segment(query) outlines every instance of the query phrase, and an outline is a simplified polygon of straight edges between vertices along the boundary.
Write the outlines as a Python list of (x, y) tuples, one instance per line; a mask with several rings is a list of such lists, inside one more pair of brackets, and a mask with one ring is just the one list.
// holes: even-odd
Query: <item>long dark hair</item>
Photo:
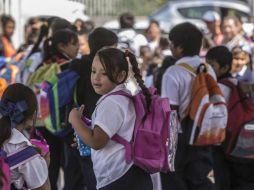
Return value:
[(47, 39), (44, 43), (44, 52), (43, 61), (47, 61), (47, 60), (52, 58), (52, 56), (57, 55), (62, 53), (58, 50), (58, 45), (61, 43), (65, 45), (66, 45), (71, 42), (76, 43), (78, 43), (78, 38), (77, 33), (69, 29), (63, 29), (54, 33), (52, 37)]
[[(21, 101), (25, 101), (27, 108), (23, 113), (24, 119), (18, 123), (17, 124), (23, 123), (35, 113), (37, 109), (37, 100), (35, 95), (33, 91), (28, 87), (20, 83), (14, 83), (16, 84), (9, 85), (4, 92), (1, 101), (6, 101), (10, 102), (14, 104)], [(1, 130), (0, 137), (0, 147), (1, 149), (5, 141), (11, 137), (11, 121), (9, 116), (2, 116), (2, 118), (0, 118), (0, 132)]]
[(133, 73), (134, 71), (134, 76), (146, 99), (146, 115), (149, 111), (149, 110), (151, 103), (151, 95), (148, 89), (145, 85), (139, 70), (137, 61), (135, 55), (130, 52), (125, 53), (118, 49), (114, 48), (108, 48), (106, 49), (100, 50), (97, 54), (111, 82), (118, 84), (117, 79), (118, 74), (122, 71), (126, 71), (126, 75), (123, 81), (120, 82), (120, 84), (125, 82), (128, 76), (128, 74), (129, 68), (127, 59), (129, 59), (130, 64), (131, 62)]

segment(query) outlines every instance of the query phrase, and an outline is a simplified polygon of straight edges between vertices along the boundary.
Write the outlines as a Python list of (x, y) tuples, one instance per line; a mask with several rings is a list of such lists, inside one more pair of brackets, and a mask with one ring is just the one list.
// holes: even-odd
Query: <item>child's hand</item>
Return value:
[(84, 110), (84, 105), (80, 105), (82, 106), (78, 109), (79, 108), (73, 108), (70, 113), (69, 116), (69, 120), (68, 118), (69, 123), (73, 124), (73, 122), (77, 119), (81, 119), (82, 114)]
[(73, 138), (73, 143), (71, 145), (72, 148), (78, 148), (77, 139), (75, 138)]

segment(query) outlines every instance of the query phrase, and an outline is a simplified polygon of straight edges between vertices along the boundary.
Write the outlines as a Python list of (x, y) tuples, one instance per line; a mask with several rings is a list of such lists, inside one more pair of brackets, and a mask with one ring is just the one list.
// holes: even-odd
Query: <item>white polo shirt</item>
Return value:
[[(177, 64), (184, 63), (188, 64), (194, 68), (196, 68), (203, 62), (201, 58), (197, 56), (192, 56), (194, 57), (184, 57), (180, 59), (176, 62), (174, 66), (169, 67), (166, 71), (163, 76), (162, 82), (161, 95), (163, 97), (168, 97), (171, 105), (178, 105), (179, 107), (179, 113), (180, 119), (182, 119), (186, 116), (186, 112), (188, 107), (190, 103), (192, 86), (193, 81), (194, 77), (190, 72), (180, 66), (177, 66)], [(216, 81), (216, 76), (214, 71), (210, 65), (208, 67), (208, 72)]]
[[(25, 182), (29, 189), (34, 189), (39, 187), (43, 185), (46, 181), (48, 177), (48, 168), (45, 160), (38, 154), (39, 155), (35, 157), (11, 171), (11, 181), (15, 186), (16, 188), (21, 189)], [(21, 132), (14, 128), (13, 127), (11, 138), (3, 145), (3, 149), (7, 154), (8, 155), (17, 151), (18, 150), (28, 146), (32, 145), (29, 141)]]
[[(110, 138), (114, 135), (117, 134), (124, 138), (125, 140), (130, 141), (132, 138), (134, 128), (135, 118), (136, 118), (135, 109), (132, 100), (127, 97), (120, 95), (111, 95), (103, 99), (107, 95), (103, 95), (97, 103), (97, 106), (93, 114), (92, 119), (92, 126), (98, 125)], [(101, 188), (115, 181), (120, 178), (129, 170), (133, 163), (127, 164), (125, 160), (125, 150), (124, 146), (114, 141), (110, 140), (105, 147), (99, 150), (92, 150), (92, 155), (93, 167), (95, 174), (97, 182), (97, 189)], [(121, 90), (127, 91), (129, 94), (130, 92), (125, 89), (124, 85), (120, 85), (110, 92)]]

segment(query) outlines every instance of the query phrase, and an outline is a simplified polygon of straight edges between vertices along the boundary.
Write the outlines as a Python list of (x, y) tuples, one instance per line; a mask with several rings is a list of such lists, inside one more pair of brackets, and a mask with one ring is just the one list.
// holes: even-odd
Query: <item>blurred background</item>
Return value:
[(13, 37), (13, 43), (17, 48), (22, 41), (24, 34), (24, 27), (29, 18), (37, 16), (45, 17), (54, 16), (59, 16), (65, 18), (71, 22), (73, 22), (78, 18), (79, 18), (85, 21), (92, 20), (96, 26), (102, 26), (116, 31), (120, 28), (117, 19), (120, 14), (127, 11), (132, 12), (136, 18), (135, 29), (141, 31), (147, 28), (149, 24), (149, 20), (154, 19), (160, 23), (160, 27), (163, 33), (167, 33), (174, 25), (187, 20), (194, 23), (203, 30), (205, 30), (205, 24), (201, 18), (204, 13), (209, 10), (214, 10), (220, 14), (222, 18), (228, 15), (236, 15), (242, 19), (244, 29), (249, 34), (253, 32), (253, 11), (254, 1), (250, 0), (235, 1), (219, 0), (170, 0), (111, 0), (74, 0), (70, 1), (66, 0), (0, 0), (0, 14), (9, 14), (13, 16), (16, 22), (16, 28)]

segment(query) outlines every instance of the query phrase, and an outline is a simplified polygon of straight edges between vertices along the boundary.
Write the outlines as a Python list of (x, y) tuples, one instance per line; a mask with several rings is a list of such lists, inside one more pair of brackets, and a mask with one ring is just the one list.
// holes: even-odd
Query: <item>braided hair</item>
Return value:
[(129, 58), (129, 62), (131, 63), (133, 74), (134, 72), (134, 77), (136, 80), (138, 84), (142, 91), (142, 92), (146, 99), (146, 116), (148, 112), (149, 114), (150, 108), (149, 110), (151, 103), (151, 94), (148, 89), (145, 85), (141, 75), (140, 71), (138, 67), (138, 63), (134, 54), (130, 53), (127, 49), (125, 53), (126, 58)]
[[(129, 66), (128, 59), (130, 63), (131, 64), (134, 75), (134, 77), (142, 91), (143, 95), (145, 96), (146, 102), (146, 113), (144, 118), (145, 118), (147, 114), (151, 110), (149, 110), (151, 103), (151, 95), (148, 89), (145, 85), (139, 70), (137, 61), (135, 55), (128, 51), (125, 52), (125, 53), (118, 49), (114, 48), (107, 48), (105, 49), (99, 50), (97, 54), (105, 70), (110, 81), (117, 84), (121, 84), (125, 82), (127, 79), (129, 70)], [(126, 75), (124, 79), (120, 82), (117, 81), (118, 74), (123, 71), (127, 72), (126, 73)]]

